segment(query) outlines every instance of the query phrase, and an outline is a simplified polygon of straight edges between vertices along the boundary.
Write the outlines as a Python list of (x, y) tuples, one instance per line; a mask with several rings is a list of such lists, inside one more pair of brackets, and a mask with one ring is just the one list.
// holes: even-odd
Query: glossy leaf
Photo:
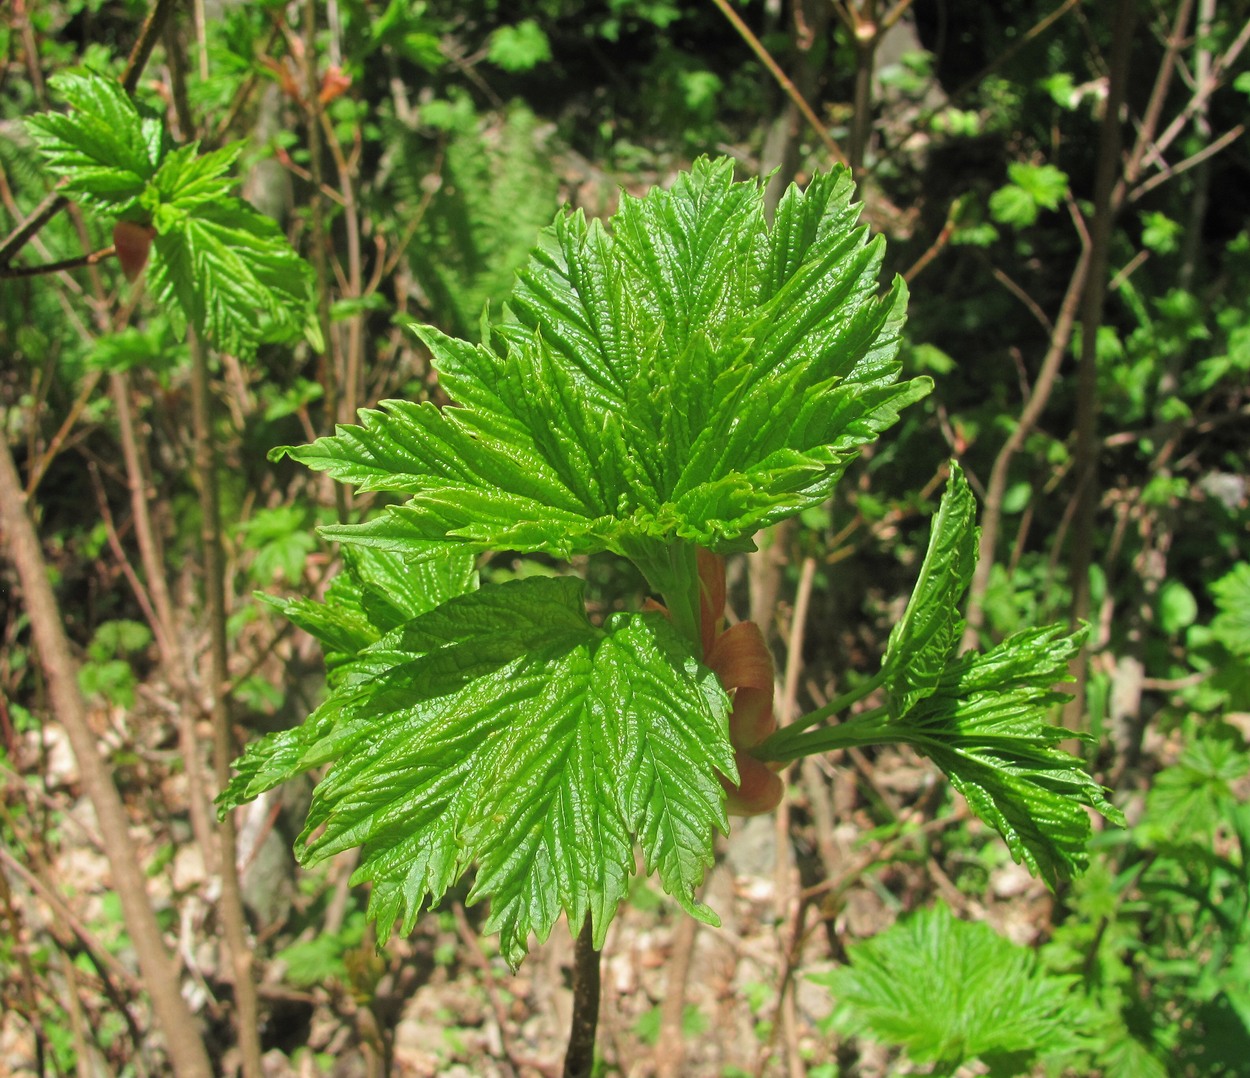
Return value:
[(1059, 747), (1073, 732), (1050, 724), (1049, 717), (1068, 697), (1053, 687), (1068, 678), (1068, 665), (1083, 639), (1064, 635), (1058, 626), (1019, 632), (987, 653), (966, 655), (950, 663), (931, 694), (889, 727), (896, 736), (932, 758), (968, 802), (975, 814), (1002, 834), (1013, 856), (1053, 887), (1085, 869), (1091, 826), (1085, 806), (1090, 806), (1114, 822), (1124, 823), (1122, 813), (1106, 799), (1103, 789), (1085, 770), (1082, 761)]
[(780, 731), (761, 746), (761, 758), (783, 760), (847, 745), (904, 743), (929, 756), (967, 801), (975, 814), (1001, 834), (1013, 856), (1053, 886), (1085, 869), (1091, 827), (1085, 805), (1120, 823), (1124, 818), (1076, 758), (1058, 746), (1074, 734), (1050, 723), (1051, 714), (1069, 698), (1055, 687), (1069, 678), (1068, 665), (1083, 641), (1083, 634), (1067, 635), (1059, 625), (1019, 632), (985, 653), (956, 654), (964, 628), (960, 605), (973, 573), (978, 542), (974, 499), (960, 468), (952, 462), (949, 482), (933, 524), (927, 552), (909, 603), (891, 634), (880, 674), (870, 683), (887, 691), (884, 706), (837, 726), (808, 731), (809, 721)]
[(491, 899), (487, 930), (499, 932), (504, 953), (514, 965), (524, 956), (531, 932), (544, 939), (562, 911), (573, 925), (591, 915), (599, 944), (634, 871), (634, 841), (667, 890), (696, 917), (716, 923), (694, 894), (710, 861), (713, 831), (727, 828), (718, 773), (736, 776), (727, 730), (728, 701), (714, 676), (696, 663), (687, 646), (661, 614), (618, 614), (599, 629), (586, 620), (580, 580), (535, 578), (466, 594), (408, 621), (366, 649), (338, 675), (336, 691), (299, 731), (284, 731), (250, 747), (222, 801), (229, 808), (311, 767), (334, 765), (316, 789), (299, 853), (307, 864), (360, 844), (363, 850), (355, 881), (373, 883), (369, 909), (384, 937), (397, 924), (407, 933), (425, 901), (435, 902), (472, 863), (478, 866), (470, 900)]
[(891, 711), (897, 718), (934, 690), (959, 644), (964, 628), (960, 605), (975, 568), (979, 531), (975, 527), (976, 502), (959, 466), (952, 461), (947, 487), (931, 527), (930, 540), (918, 579), (904, 613), (890, 634), (884, 667), (891, 672), (887, 681)]
[(26, 126), (49, 167), (65, 179), (65, 190), (93, 208), (120, 214), (133, 206), (158, 168), (162, 149), (162, 131), (159, 122), (142, 114), (116, 80), (96, 74), (77, 74), (61, 72), (49, 79), (50, 88), (72, 107), (69, 113), (46, 112), (27, 118)]
[(790, 189), (768, 228), (759, 183), (733, 183), (732, 162), (700, 160), (668, 190), (624, 200), (609, 229), (578, 214), (558, 217), (519, 276), (503, 319), (486, 326), (479, 346), (418, 326), (456, 408), (391, 401), (311, 445), (277, 450), (346, 482), (410, 495), (410, 500), (361, 527), (333, 528), (334, 537), (409, 550), (450, 536), (477, 549), (505, 547), (565, 556), (608, 550), (646, 562), (661, 559), (668, 543), (683, 542), (721, 551), (749, 548), (754, 531), (826, 500), (850, 460), (931, 386), (925, 378), (899, 385), (898, 349), (906, 296), (901, 281), (882, 299), (876, 293), (883, 246), (855, 224), (851, 181), (843, 170), (815, 177), (806, 190)]

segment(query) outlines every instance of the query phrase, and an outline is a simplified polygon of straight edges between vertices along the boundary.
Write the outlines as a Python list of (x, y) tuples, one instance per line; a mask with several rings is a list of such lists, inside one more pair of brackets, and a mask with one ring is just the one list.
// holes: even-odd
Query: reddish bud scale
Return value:
[(758, 624), (743, 621), (727, 629), (722, 628), (726, 591), (724, 559), (710, 552), (698, 550), (698, 568), (701, 587), (701, 632), (705, 662), (734, 698), (729, 721), (729, 734), (740, 776), (737, 786), (722, 778), (727, 794), (726, 810), (732, 815), (756, 815), (774, 810), (784, 794), (784, 783), (770, 766), (752, 757), (747, 750), (760, 743), (777, 728), (773, 707), (774, 663)]
[(147, 261), (155, 231), (152, 227), (128, 221), (118, 221), (113, 227), (113, 240), (116, 253), (127, 280), (133, 282), (142, 271)]
[[(740, 779), (736, 785), (720, 777), (727, 794), (726, 808), (729, 815), (748, 816), (770, 812), (779, 804), (784, 793), (784, 784), (776, 772), (785, 768), (785, 763), (763, 763), (748, 752), (778, 728), (773, 708), (774, 666), (772, 657), (757, 623), (744, 621), (726, 629), (722, 625), (726, 598), (725, 559), (701, 548), (696, 552), (700, 591), (700, 632), (704, 662), (718, 677), (733, 699), (728, 728)], [(643, 608), (668, 614), (664, 607), (648, 598)]]
[(320, 102), (323, 106), (328, 104), (347, 90), (353, 84), (350, 76), (343, 72), (341, 68), (336, 65), (330, 67), (323, 77), (318, 96)]

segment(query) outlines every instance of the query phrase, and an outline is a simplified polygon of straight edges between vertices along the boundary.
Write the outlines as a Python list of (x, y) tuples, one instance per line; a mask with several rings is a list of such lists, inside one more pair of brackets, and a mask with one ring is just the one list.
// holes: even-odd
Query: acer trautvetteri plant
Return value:
[(263, 340), (290, 339), (311, 326), (308, 314), (310, 275), (308, 265), (293, 250), (277, 223), (234, 194), (239, 181), (235, 173), (244, 144), (240, 141), (205, 153), (198, 142), (172, 146), (161, 118), (141, 108), (115, 79), (96, 73), (60, 72), (49, 80), (52, 89), (71, 107), (67, 113), (45, 112), (28, 118), (25, 125), (50, 170), (61, 178), (61, 190), (92, 212), (113, 220), (114, 247), (128, 279), (146, 268), (146, 288), (165, 310), (179, 336), (191, 325), (204, 340), (232, 353), (251, 354)]
[[(838, 169), (788, 191), (768, 225), (760, 183), (734, 183), (732, 161), (700, 160), (668, 189), (625, 198), (609, 225), (562, 214), (544, 234), (497, 321), (484, 316), (479, 345), (418, 325), (452, 405), (391, 400), (310, 445), (275, 450), (360, 488), (404, 497), (366, 522), (324, 529), (343, 545), (345, 566), (324, 600), (270, 600), (325, 645), (330, 693), (303, 725), (252, 744), (222, 798), (223, 811), (312, 768), (330, 766), (315, 792), (299, 852), (305, 863), (362, 846), (356, 881), (372, 883), (370, 910), (384, 939), (475, 865), (471, 900), (490, 899), (488, 926), (513, 964), (565, 914), (574, 930), (589, 917), (599, 946), (641, 853), (646, 867), (694, 917), (717, 923), (695, 896), (732, 797), (757, 809), (761, 766), (840, 746), (906, 742), (930, 756), (1027, 866), (1053, 883), (1084, 865), (1089, 806), (1118, 819), (1102, 790), (1057, 743), (1068, 734), (1045, 722), (1078, 641), (1057, 628), (1027, 630), (983, 654), (959, 654), (959, 603), (972, 573), (976, 542), (973, 494), (954, 463), (914, 594), (891, 636), (879, 675), (860, 689), (774, 733), (770, 707), (753, 706), (750, 721), (734, 721), (745, 682), (715, 660), (723, 595), (718, 556), (751, 549), (755, 532), (827, 500), (854, 456), (931, 389), (927, 378), (900, 382), (899, 347), (907, 296), (901, 281), (879, 294), (882, 243), (857, 224), (850, 174)], [(638, 566), (660, 602), (595, 623), (586, 612), (581, 581), (571, 575), (478, 586), (473, 558), (491, 548), (565, 557), (611, 551)], [(880, 704), (830, 725), (869, 695)], [(759, 665), (758, 649), (748, 641), (737, 662)]]

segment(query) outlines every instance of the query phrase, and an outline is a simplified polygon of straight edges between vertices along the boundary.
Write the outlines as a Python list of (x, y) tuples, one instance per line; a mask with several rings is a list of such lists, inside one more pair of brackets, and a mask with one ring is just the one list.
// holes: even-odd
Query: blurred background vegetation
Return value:
[[(265, 455), (273, 445), (307, 440), (386, 397), (442, 400), (427, 357), (404, 324), (414, 318), (470, 338), (560, 206), (606, 216), (619, 195), (664, 183), (699, 154), (730, 155), (774, 194), (841, 159), (853, 164), (868, 224), (888, 237), (888, 263), (912, 288), (905, 365), (937, 379), (937, 390), (849, 473), (837, 500), (768, 536), (732, 572), (734, 609), (768, 627), (791, 706), (814, 707), (872, 671), (921, 556), (946, 459), (958, 456), (983, 502), (982, 571), (974, 585), (969, 631), (986, 641), (1059, 618), (1089, 621), (1092, 642), (1066, 723), (1094, 737), (1084, 751), (1133, 826), (1099, 835), (1090, 873), (1056, 896), (1018, 875), (1004, 853), (918, 761), (894, 750), (804, 763), (781, 817), (735, 828), (731, 872), (767, 882), (765, 901), (737, 919), (737, 939), (768, 938), (712, 998), (698, 981), (621, 975), (602, 1048), (602, 1073), (867, 1075), (917, 1070), (1118, 1075), (1250, 1075), (1250, 755), (1250, 136), (1250, 4), (1243, 0), (1002, 0), (628, 0), (228, 2), (178, 4), (136, 92), (181, 142), (246, 142), (242, 195), (280, 223), (318, 281), (306, 340), (263, 343), (255, 356), (206, 355), (216, 472), (199, 467), (190, 416), (193, 349), (110, 256), (55, 271), (111, 244), (110, 225), (70, 205), (27, 242), (10, 242), (53, 189), (22, 119), (57, 105), (48, 77), (78, 66), (119, 74), (150, 6), (142, 0), (11, 0), (0, 14), (0, 328), (0, 425), (25, 487), (99, 739), (141, 845), (156, 907), (211, 1053), (222, 1072), (249, 1066), (233, 1046), (231, 977), (219, 952), (206, 656), (210, 651), (202, 487), (211, 482), (219, 505), (231, 724), (238, 739), (300, 720), (321, 690), (316, 651), (250, 594), (321, 594), (339, 558), (313, 527), (372, 507)], [(288, 853), (301, 806), (271, 799), (240, 825), (240, 872), (261, 992), (253, 1016), (269, 1073), (555, 1074), (562, 1039), (540, 974), (510, 979), (459, 903), (427, 918), (411, 939), (375, 955), (346, 863), (309, 876)], [(35, 653), (20, 587), (7, 560), (0, 574), (0, 1069), (47, 1074), (162, 1074), (122, 929)], [(671, 934), (664, 956), (700, 955), (672, 909), (641, 882), (628, 930)], [(640, 600), (638, 581), (601, 562), (580, 566), (602, 605)], [(937, 956), (977, 949), (984, 965), (952, 976), (953, 959), (909, 967), (927, 938)], [(553, 569), (499, 551), (481, 569), (497, 579)], [(1001, 987), (1020, 1021), (1006, 1029), (968, 983)], [(816, 1004), (799, 986), (816, 966), (829, 985)], [(1001, 1034), (942, 1038), (961, 1019)], [(425, 1018), (413, 1005), (431, 985), (445, 992)], [(947, 1022), (931, 1003), (958, 998)]]

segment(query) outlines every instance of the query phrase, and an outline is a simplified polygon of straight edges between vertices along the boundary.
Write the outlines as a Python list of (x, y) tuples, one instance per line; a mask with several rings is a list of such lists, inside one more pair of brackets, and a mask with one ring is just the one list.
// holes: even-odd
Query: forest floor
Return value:
[[(978, 828), (962, 812), (930, 813), (943, 788), (924, 761), (891, 752), (882, 757), (824, 764), (819, 776), (794, 773), (791, 800), (780, 814), (735, 821), (701, 892), (722, 926), (698, 925), (650, 881), (640, 878), (610, 927), (602, 960), (602, 1006), (598, 1043), (605, 1073), (640, 1078), (837, 1075), (873, 1078), (901, 1073), (898, 1058), (859, 1043), (853, 1052), (821, 1028), (833, 1008), (828, 991), (810, 978), (844, 960), (846, 945), (876, 934), (931, 893), (1020, 943), (1033, 943), (1047, 933), (1052, 902), (1046, 889), (990, 842), (981, 853), (984, 887), (973, 898), (951, 881), (952, 861), (919, 852), (940, 853), (941, 834)], [(295, 866), (290, 843), (303, 811), (289, 802), (262, 799), (245, 813), (241, 833), (243, 881), (255, 936), (266, 1074), (272, 1078), (392, 1074), (409, 1078), (556, 1078), (560, 1073), (571, 1013), (572, 940), (563, 920), (514, 974), (480, 928), (483, 910), (463, 907), (464, 887), (419, 918), (414, 932), (377, 950), (364, 918), (365, 892), (348, 884), (354, 862), (349, 855), (307, 872)], [(75, 766), (57, 726), (24, 735), (22, 753), (41, 762), (42, 785), (22, 784), (30, 846), (25, 857), (34, 885), (14, 897), (20, 948), (29, 954), (53, 943), (77, 960), (49, 966), (51, 998), (65, 1000), (64, 1014), (43, 1016), (46, 1042), (71, 1044), (91, 1075), (160, 1074), (155, 1054), (132, 1043), (150, 1016), (120, 1014), (116, 1001), (136, 997), (128, 946), (92, 811), (78, 793)], [(158, 739), (170, 727), (149, 690), (134, 710), (96, 709), (97, 732), (116, 765), (150, 874), (150, 888), (184, 968), (184, 990), (221, 1051), (221, 1074), (236, 1073), (229, 986), (217, 940), (216, 875), (207, 869), (185, 812), (188, 779), (176, 745)], [(15, 1008), (0, 1018), (0, 1073), (38, 1073), (34, 1033)], [(929, 820), (882, 837), (857, 797), (865, 790), (898, 806), (904, 818)], [(813, 812), (810, 790), (831, 788), (846, 794)]]

